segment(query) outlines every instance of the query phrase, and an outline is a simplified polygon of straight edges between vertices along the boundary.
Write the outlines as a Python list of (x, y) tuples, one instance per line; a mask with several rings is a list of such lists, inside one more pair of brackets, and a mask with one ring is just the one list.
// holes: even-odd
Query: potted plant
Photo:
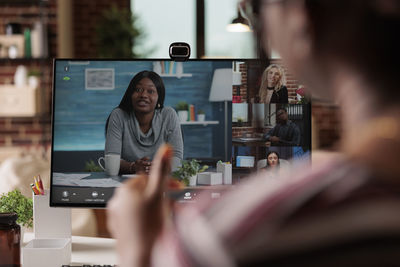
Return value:
[(28, 198), (21, 194), (21, 192), (17, 189), (14, 190), (0, 196), (0, 213), (4, 213), (13, 212), (18, 215), (17, 223), (21, 225), (21, 240), (23, 240), (23, 231), (24, 227), (27, 228), (33, 228), (33, 206), (32, 199)]
[(142, 56), (133, 49), (143, 36), (143, 31), (138, 24), (138, 18), (130, 11), (126, 9), (121, 9), (114, 5), (112, 5), (110, 9), (103, 11), (102, 17), (97, 24), (96, 28), (97, 38), (97, 49), (98, 57), (109, 58), (117, 57), (118, 58), (126, 58), (138, 57)]
[(90, 160), (85, 162), (85, 166), (84, 171), (87, 172), (101, 172), (104, 170), (101, 167), (96, 164), (93, 160)]
[(240, 128), (242, 126), (243, 122), (243, 118), (242, 117), (238, 117), (237, 120), (237, 124)]
[(205, 171), (209, 167), (207, 165), (201, 166), (199, 161), (195, 159), (190, 160), (192, 161), (183, 161), (182, 166), (177, 169), (179, 170), (174, 171), (172, 175), (175, 179), (177, 179), (181, 181), (187, 186), (196, 186), (197, 174), (198, 173)]
[(188, 120), (188, 103), (184, 101), (181, 101), (177, 103), (176, 108), (178, 115), (179, 118), (181, 122), (184, 122)]
[(199, 111), (198, 109), (197, 116), (197, 120), (200, 121), (205, 121), (205, 113), (204, 111), (200, 109)]

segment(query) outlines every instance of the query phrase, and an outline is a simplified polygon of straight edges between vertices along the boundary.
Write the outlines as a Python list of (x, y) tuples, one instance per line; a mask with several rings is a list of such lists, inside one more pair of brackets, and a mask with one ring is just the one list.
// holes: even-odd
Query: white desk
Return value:
[[(96, 264), (104, 265), (107, 264), (112, 265), (117, 264), (117, 255), (115, 250), (116, 244), (115, 239), (105, 238), (88, 237), (80, 236), (72, 236), (72, 246), (71, 261), (71, 265)], [(24, 238), (23, 247), (34, 237), (33, 233), (24, 233)], [(22, 254), (22, 248), (21, 251)]]

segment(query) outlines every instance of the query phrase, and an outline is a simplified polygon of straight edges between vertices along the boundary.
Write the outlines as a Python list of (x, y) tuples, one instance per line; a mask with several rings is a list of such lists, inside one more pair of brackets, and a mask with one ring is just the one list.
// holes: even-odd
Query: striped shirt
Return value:
[[(316, 167), (304, 166), (294, 168), (293, 173), (279, 179), (266, 179), (262, 173), (241, 184), (215, 201), (203, 198), (193, 206), (188, 206), (176, 214), (173, 225), (165, 231), (154, 247), (152, 262), (154, 266), (201, 266), (208, 267), (213, 266), (224, 267), (257, 265), (262, 266), (280, 255), (308, 247), (313, 248), (323, 244), (328, 244), (333, 240), (346, 240), (351, 236), (362, 236), (374, 229), (390, 229), (400, 234), (400, 216), (397, 211), (381, 214), (388, 219), (383, 221), (379, 216), (371, 216), (370, 221), (360, 220), (357, 210), (366, 210), (370, 213), (379, 212), (383, 209), (369, 209), (375, 205), (379, 205), (378, 198), (384, 201), (383, 206), (387, 207), (388, 194), (387, 185), (376, 183), (367, 170), (347, 163), (342, 159), (333, 158)], [(399, 189), (392, 192), (396, 199), (394, 210), (400, 208)], [(352, 211), (353, 206), (358, 208)]]

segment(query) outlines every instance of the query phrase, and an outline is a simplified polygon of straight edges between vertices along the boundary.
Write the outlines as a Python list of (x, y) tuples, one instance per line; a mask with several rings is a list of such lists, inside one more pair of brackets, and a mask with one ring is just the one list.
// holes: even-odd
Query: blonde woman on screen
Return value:
[(286, 79), (284, 71), (282, 67), (276, 64), (271, 64), (263, 72), (261, 84), (259, 92), (260, 102), (263, 103), (288, 103), (288, 91), (286, 86)]

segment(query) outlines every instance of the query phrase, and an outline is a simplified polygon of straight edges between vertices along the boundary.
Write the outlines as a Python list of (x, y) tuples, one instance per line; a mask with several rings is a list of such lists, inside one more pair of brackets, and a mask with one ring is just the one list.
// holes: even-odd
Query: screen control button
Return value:
[(69, 192), (67, 191), (63, 191), (62, 193), (62, 197), (65, 198), (67, 198), (69, 196)]

